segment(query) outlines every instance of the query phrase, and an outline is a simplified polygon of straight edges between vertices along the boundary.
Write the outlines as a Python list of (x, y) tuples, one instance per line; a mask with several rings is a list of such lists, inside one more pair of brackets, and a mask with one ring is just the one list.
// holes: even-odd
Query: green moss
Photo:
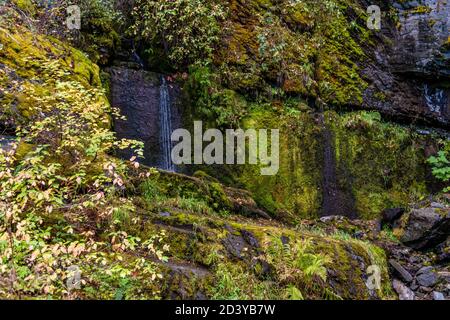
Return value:
[[(338, 187), (353, 199), (355, 208), (361, 218), (377, 218), (381, 211), (387, 207), (404, 206), (413, 201), (422, 199), (427, 193), (424, 147), (429, 141), (415, 134), (410, 128), (384, 122), (378, 113), (368, 112), (354, 112), (341, 115), (333, 111), (324, 112), (326, 126), (331, 130), (335, 155)], [(323, 126), (317, 125), (317, 114), (299, 111), (287, 113), (269, 105), (259, 105), (252, 108), (251, 113), (243, 119), (243, 128), (280, 128), (280, 169), (276, 176), (260, 176), (259, 166), (247, 165), (225, 174), (232, 176), (234, 181), (252, 192), (256, 201), (263, 207), (279, 217), (286, 211), (291, 213), (289, 220), (316, 217), (320, 214), (322, 203), (322, 190), (324, 157), (323, 136)], [(224, 171), (213, 174), (223, 180)]]
[(20, 143), (19, 143), (16, 154), (16, 158), (19, 160), (21, 160), (26, 157), (26, 156), (29, 152), (33, 150), (34, 146), (30, 144), (22, 142)]
[[(213, 277), (203, 284), (203, 290), (213, 299), (274, 299), (287, 298), (286, 291), (289, 286), (294, 285), (303, 293), (306, 299), (354, 299), (393, 298), (388, 274), (385, 254), (381, 249), (364, 242), (347, 238), (336, 238), (332, 236), (318, 236), (306, 231), (295, 231), (285, 227), (268, 225), (258, 226), (250, 221), (230, 222), (226, 224), (230, 231), (226, 231), (223, 224), (211, 217), (204, 219), (192, 214), (174, 214), (163, 219), (164, 223), (157, 228), (166, 228), (171, 249), (170, 253), (172, 261), (191, 261), (191, 263), (207, 266)], [(262, 266), (253, 262), (257, 259), (283, 266), (291, 263), (292, 257), (286, 255), (281, 251), (274, 251), (272, 244), (275, 238), (280, 240), (281, 236), (289, 238), (291, 243), (306, 241), (309, 245), (301, 261), (307, 265), (312, 261), (309, 257), (326, 257), (323, 261), (327, 276), (325, 282), (306, 278), (299, 282), (293, 278), (284, 278), (284, 274), (262, 272)], [(242, 230), (252, 234), (261, 246), (255, 254), (251, 248), (245, 252), (250, 256), (241, 260), (236, 260), (228, 253), (223, 241), (230, 233), (240, 237)], [(380, 266), (382, 279), (380, 289), (372, 292), (368, 290), (365, 282), (369, 274), (367, 268), (372, 265)], [(183, 232), (188, 225), (195, 226), (190, 233)], [(147, 232), (154, 232), (152, 227)], [(258, 257), (252, 256), (257, 253)]]
[(226, 23), (226, 30), (220, 50), (216, 51), (215, 64), (226, 87), (251, 96), (257, 95), (272, 98), (272, 89), (281, 88), (285, 94), (309, 96), (315, 98), (319, 97), (324, 102), (337, 105), (362, 104), (362, 95), (368, 84), (362, 79), (359, 65), (366, 59), (363, 49), (367, 44), (371, 45), (371, 31), (354, 21), (348, 21), (348, 11), (362, 19), (355, 21), (365, 21), (366, 11), (357, 1), (331, 1), (321, 4), (311, 0), (294, 3), (287, 1), (265, 1), (264, 4), (254, 0), (243, 3), (236, 1), (229, 1), (229, 18)]
[(213, 207), (225, 209), (229, 209), (233, 206), (232, 205), (229, 199), (226, 195), (223, 189), (221, 184), (214, 182), (210, 184), (209, 185), (209, 192), (210, 192), (213, 203)]
[(20, 10), (24, 11), (29, 14), (31, 14), (35, 13), (36, 9), (36, 8), (32, 0), (12, 0), (12, 1)]
[(408, 13), (413, 14), (423, 14), (430, 13), (432, 10), (433, 9), (428, 6), (424, 5), (420, 5), (408, 11)]
[[(19, 24), (14, 24), (5, 19), (0, 26), (0, 42), (4, 45), (0, 51), (0, 82), (6, 81), (9, 92), (1, 98), (4, 106), (3, 112), (8, 113), (15, 123), (25, 121), (33, 115), (30, 108), (33, 102), (28, 100), (28, 96), (23, 89), (27, 91), (31, 90), (37, 95), (50, 95), (53, 89), (54, 78), (46, 78), (45, 73), (41, 69), (41, 65), (50, 61), (59, 62), (61, 78), (79, 82), (87, 88), (101, 88), (101, 83), (99, 73), (99, 67), (92, 63), (83, 53), (52, 37), (36, 33)], [(108, 103), (105, 98), (103, 103)]]
[(387, 97), (386, 97), (385, 93), (381, 92), (377, 92), (374, 96), (376, 96), (374, 97), (380, 101), (386, 101)]
[[(181, 175), (161, 173), (146, 181), (140, 186), (141, 191), (147, 199), (157, 203), (160, 202), (159, 208), (173, 204), (190, 211), (200, 210), (210, 214), (214, 213), (221, 214), (231, 209), (233, 205), (230, 199), (225, 192), (221, 184), (214, 179), (201, 172), (197, 172), (197, 177), (189, 177)], [(170, 202), (165, 201), (169, 198), (174, 198)]]
[(444, 43), (442, 47), (443, 50), (448, 50), (446, 51), (450, 50), (450, 36), (449, 36)]
[(213, 182), (219, 182), (218, 180), (213, 177), (209, 175), (205, 172), (201, 170), (197, 170), (193, 175), (193, 177), (194, 177), (208, 181)]
[[(197, 196), (191, 189), (199, 189), (198, 183), (205, 183), (194, 178), (173, 174), (162, 174), (153, 176), (141, 185), (141, 191), (134, 200), (135, 207), (132, 211), (126, 207), (113, 217), (120, 216), (121, 228), (131, 236), (138, 237), (144, 241), (164, 230), (166, 243), (170, 248), (167, 254), (169, 261), (161, 265), (163, 277), (162, 297), (194, 298), (200, 293), (211, 299), (281, 299), (292, 298), (292, 287), (296, 287), (305, 299), (366, 299), (391, 298), (391, 290), (384, 251), (368, 243), (354, 239), (342, 233), (328, 235), (320, 230), (312, 231), (305, 229), (288, 227), (278, 222), (255, 220), (236, 215), (231, 215), (226, 217), (205, 213), (200, 209), (184, 210), (182, 205), (178, 200), (179, 196), (178, 192), (188, 192), (193, 197)], [(372, 265), (380, 266), (382, 278), (380, 290), (370, 291), (365, 282), (370, 273), (367, 268)], [(153, 209), (155, 202), (160, 202), (167, 210)], [(214, 190), (224, 190), (223, 186), (216, 182), (212, 182)], [(174, 188), (179, 191), (173, 193), (169, 191)], [(349, 224), (349, 233), (354, 231)], [(206, 177), (210, 182), (215, 179)], [(219, 196), (215, 201), (221, 201)], [(218, 203), (220, 207), (226, 204)]]

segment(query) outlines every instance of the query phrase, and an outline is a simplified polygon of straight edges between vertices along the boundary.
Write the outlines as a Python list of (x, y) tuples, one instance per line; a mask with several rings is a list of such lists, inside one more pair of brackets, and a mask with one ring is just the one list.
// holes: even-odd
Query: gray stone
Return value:
[(406, 283), (410, 283), (413, 279), (412, 275), (399, 263), (396, 261), (391, 259), (389, 262), (391, 266), (396, 272), (396, 273), (400, 278), (401, 276), (401, 280), (405, 281)]
[(435, 291), (433, 293), (433, 299), (436, 300), (445, 300), (445, 298), (443, 294), (443, 293)]
[(405, 4), (405, 8), (411, 9), (412, 8), (418, 7), (419, 5), (420, 4), (416, 1), (411, 1), (406, 3)]
[[(364, 69), (364, 75), (372, 80), (364, 95), (364, 106), (377, 109), (381, 112), (397, 119), (401, 118), (415, 122), (414, 118), (429, 124), (437, 125), (447, 128), (450, 123), (450, 90), (444, 85), (450, 78), (450, 51), (445, 44), (448, 38), (448, 31), (450, 27), (450, 5), (441, 1), (431, 0), (413, 1), (414, 2), (390, 3), (398, 9), (399, 28), (384, 21), (381, 33), (391, 40), (390, 45), (376, 47), (373, 51), (375, 63), (368, 64)], [(426, 12), (414, 14), (411, 10), (420, 4), (427, 8)], [(386, 98), (383, 102), (378, 99), (376, 93), (380, 90), (386, 94)]]
[(410, 286), (410, 289), (414, 291), (418, 290), (419, 288), (419, 286), (415, 280)]
[(433, 208), (440, 209), (445, 209), (446, 207), (445, 205), (437, 202), (433, 202), (429, 205)]
[(400, 300), (415, 300), (415, 296), (414, 292), (410, 289), (404, 284), (400, 281), (395, 279), (393, 282), (393, 287), (395, 291), (396, 291), (398, 295)]
[(405, 245), (418, 250), (433, 248), (445, 241), (450, 233), (450, 208), (447, 215), (441, 214), (444, 209), (426, 208), (416, 209), (412, 210), (404, 227), (404, 231), (401, 240)]
[(438, 277), (436, 273), (432, 267), (427, 267), (420, 269), (416, 276), (416, 281), (417, 279), (418, 284), (424, 287), (433, 287), (438, 281)]
[(405, 243), (416, 241), (423, 237), (427, 231), (431, 230), (437, 222), (441, 219), (440, 215), (436, 212), (434, 208), (426, 208), (422, 209), (416, 209), (411, 211), (404, 233), (402, 237), (401, 241)]
[(420, 268), (416, 273), (416, 275), (419, 275), (424, 273), (428, 273), (434, 270), (435, 269), (431, 266), (427, 266)]
[(161, 212), (160, 211), (159, 216), (164, 217), (169, 217), (172, 215), (168, 212)]

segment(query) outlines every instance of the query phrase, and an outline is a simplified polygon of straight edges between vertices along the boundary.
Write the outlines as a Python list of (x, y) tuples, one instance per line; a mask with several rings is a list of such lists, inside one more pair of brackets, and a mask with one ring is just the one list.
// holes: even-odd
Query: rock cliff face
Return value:
[[(294, 4), (288, 1), (275, 1), (234, 0), (226, 2), (231, 17), (224, 24), (223, 42), (214, 60), (221, 70), (223, 83), (228, 87), (249, 96), (272, 95), (271, 91), (280, 89), (289, 96), (302, 96), (316, 101), (318, 105), (326, 104), (331, 108), (364, 109), (377, 110), (391, 119), (443, 127), (448, 126), (450, 117), (449, 104), (450, 59), (448, 34), (450, 6), (448, 2), (435, 0), (419, 1), (349, 1), (331, 2), (328, 6), (324, 2), (308, 1)], [(379, 4), (382, 14), (382, 31), (369, 30), (366, 24), (367, 17), (366, 10), (371, 4)]]
[[(339, 214), (350, 217), (358, 217), (371, 218), (378, 217), (382, 210), (388, 207), (406, 206), (412, 198), (427, 194), (430, 181), (425, 166), (427, 148), (433, 148), (433, 141), (406, 127), (384, 123), (375, 112), (353, 112), (342, 115), (332, 111), (326, 111), (323, 115), (300, 113), (294, 117), (281, 116), (276, 112), (265, 110), (258, 110), (245, 120), (246, 127), (280, 128), (280, 169), (278, 175), (271, 177), (261, 177), (251, 168), (247, 168), (238, 176), (238, 180), (254, 193), (260, 202), (273, 210), (284, 209), (299, 217), (316, 217), (322, 214), (328, 215)], [(321, 116), (325, 120), (326, 129), (321, 123)]]
[[(162, 79), (163, 75), (141, 70), (130, 69), (125, 67), (113, 67), (108, 70), (110, 75), (110, 88), (111, 102), (112, 106), (119, 108), (122, 115), (126, 117), (126, 120), (116, 119), (114, 123), (114, 128), (120, 138), (136, 139), (145, 143), (145, 150), (143, 163), (151, 166), (162, 167), (164, 149), (162, 151), (161, 134), (161, 117), (160, 113), (161, 91)], [(181, 124), (179, 108), (177, 101), (179, 94), (179, 88), (174, 84), (169, 83), (168, 88), (170, 99), (172, 129), (177, 129)], [(125, 151), (119, 155), (129, 159), (131, 155)]]
[[(384, 41), (378, 42), (373, 52), (367, 51), (372, 61), (365, 67), (363, 74), (369, 79), (369, 86), (364, 95), (363, 107), (376, 109), (393, 118), (443, 127), (448, 127), (450, 120), (450, 101), (449, 97), (450, 69), (449, 34), (450, 18), (450, 5), (447, 1), (430, 0), (422, 1), (393, 2), (393, 6), (397, 11), (395, 16), (396, 26), (387, 20), (383, 21), (384, 25), (380, 35), (384, 37)], [(382, 96), (376, 92), (383, 92)]]
[(394, 7), (398, 8), (399, 12), (399, 19), (400, 27), (394, 47), (395, 53), (391, 60), (395, 72), (408, 73), (419, 77), (445, 81), (450, 77), (450, 59), (449, 54), (448, 41), (450, 26), (450, 6), (447, 1), (437, 0), (425, 0), (423, 1), (408, 1), (401, 4), (394, 3)]
[[(221, 79), (220, 85), (245, 97), (249, 105), (254, 101), (267, 99), (267, 105), (255, 107), (243, 117), (244, 127), (280, 128), (283, 136), (281, 143), (281, 169), (276, 177), (258, 177), (250, 167), (233, 174), (237, 181), (254, 192), (261, 203), (275, 211), (283, 209), (302, 217), (319, 215), (325, 211), (351, 216), (375, 217), (387, 206), (405, 206), (411, 199), (429, 192), (431, 174), (424, 167), (425, 161), (436, 148), (432, 136), (426, 137), (433, 129), (421, 130), (399, 126), (393, 123), (418, 124), (445, 128), (449, 125), (448, 72), (448, 2), (431, 1), (394, 3), (377, 1), (383, 15), (381, 31), (370, 31), (366, 25), (366, 8), (373, 3), (368, 1), (342, 1), (331, 10), (323, 2), (309, 1), (293, 4), (286, 1), (262, 1), (243, 0), (224, 2), (230, 11), (230, 19), (224, 23), (224, 36), (214, 61)], [(318, 111), (321, 107), (337, 110), (347, 110), (344, 114), (327, 111), (325, 117), (331, 132), (328, 136), (318, 120), (322, 115)], [(358, 113), (355, 108), (376, 111), (372, 113)], [(225, 171), (221, 170), (217, 175), (222, 177)]]

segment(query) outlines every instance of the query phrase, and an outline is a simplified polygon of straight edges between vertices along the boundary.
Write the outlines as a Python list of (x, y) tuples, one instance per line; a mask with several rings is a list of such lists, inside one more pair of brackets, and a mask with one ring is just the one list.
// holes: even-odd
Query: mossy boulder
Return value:
[(224, 23), (222, 43), (215, 56), (215, 63), (219, 70), (226, 86), (239, 92), (252, 95), (256, 94), (269, 95), (274, 88), (280, 88), (288, 95), (298, 95), (319, 98), (324, 102), (340, 105), (361, 103), (363, 92), (368, 85), (361, 76), (359, 66), (365, 58), (363, 47), (370, 37), (370, 33), (365, 27), (362, 19), (357, 19), (352, 23), (348, 22), (349, 15), (361, 17), (365, 17), (365, 9), (356, 1), (330, 1), (326, 4), (319, 4), (315, 1), (305, 1), (293, 3), (289, 1), (261, 1), (250, 0), (246, 1), (230, 1), (227, 7), (230, 18)]
[[(42, 68), (43, 65), (54, 64), (58, 66), (58, 77), (67, 81), (74, 81), (80, 83), (87, 89), (94, 88), (101, 89), (102, 85), (99, 73), (99, 67), (90, 61), (84, 53), (50, 36), (45, 35), (29, 28), (15, 10), (7, 7), (2, 7), (2, 20), (0, 24), (0, 97), (3, 108), (0, 112), (1, 126), (12, 128), (29, 120), (32, 114), (28, 99), (31, 92), (37, 97), (50, 94), (54, 89), (54, 77), (49, 77)], [(108, 103), (106, 97), (99, 103)]]
[(181, 174), (166, 172), (161, 171), (146, 182), (143, 186), (144, 190), (151, 193), (153, 197), (157, 196), (165, 198), (170, 197), (193, 200), (198, 203), (202, 203), (208, 206), (208, 209), (219, 211), (225, 214), (231, 211), (236, 212), (248, 216), (259, 216), (268, 218), (270, 216), (264, 211), (264, 207), (258, 206), (250, 192), (241, 189), (228, 187), (224, 186), (215, 179), (200, 171), (196, 173), (196, 175), (192, 177)]
[[(256, 217), (252, 218), (243, 216), (240, 212), (231, 209), (229, 215), (223, 217), (216, 208), (206, 212), (195, 207), (187, 208), (171, 190), (190, 190), (198, 183), (190, 177), (180, 175), (166, 174), (173, 177), (169, 189), (163, 173), (158, 179), (151, 178), (150, 182), (144, 181), (135, 199), (136, 208), (127, 221), (140, 220), (137, 224), (125, 226), (127, 232), (144, 240), (163, 230), (169, 246), (168, 261), (161, 264), (164, 282), (161, 298), (178, 299), (285, 299), (294, 298), (291, 293), (294, 287), (302, 293), (304, 299), (388, 299), (393, 297), (386, 262), (386, 256), (383, 250), (367, 242), (344, 237), (339, 234), (328, 234), (317, 229), (297, 228), (287, 226), (278, 222)], [(379, 266), (381, 278), (380, 287), (373, 289), (367, 283), (371, 275), (370, 266)], [(208, 202), (208, 195), (203, 192), (193, 192), (190, 196), (197, 200), (202, 194)]]

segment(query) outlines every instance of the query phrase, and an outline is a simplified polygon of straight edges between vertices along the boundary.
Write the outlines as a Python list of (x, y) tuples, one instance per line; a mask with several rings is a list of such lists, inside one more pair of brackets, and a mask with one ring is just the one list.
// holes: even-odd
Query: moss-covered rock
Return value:
[(36, 7), (32, 0), (12, 0), (12, 3), (16, 5), (19, 9), (30, 14), (31, 14), (35, 13), (36, 9)]
[[(390, 283), (385, 254), (383, 250), (367, 242), (320, 231), (289, 227), (271, 220), (246, 218), (233, 211), (226, 217), (219, 215), (215, 209), (208, 213), (193, 208), (186, 209), (177, 201), (173, 201), (177, 196), (169, 191), (165, 193), (159, 193), (155, 190), (165, 190), (167, 181), (152, 178), (150, 185), (146, 181), (141, 187), (144, 202), (135, 200), (137, 207), (135, 216), (143, 220), (135, 226), (128, 227), (127, 232), (145, 240), (163, 229), (167, 235), (167, 242), (170, 246), (168, 262), (163, 263), (165, 284), (163, 298), (174, 298), (193, 299), (202, 298), (227, 299), (268, 299), (293, 298), (292, 291), (294, 287), (299, 290), (305, 299), (381, 299), (392, 298)], [(376, 265), (381, 269), (381, 285), (379, 289), (370, 290), (366, 283), (371, 271), (369, 267)], [(192, 178), (176, 175), (170, 190), (192, 189)], [(153, 206), (156, 199), (166, 211), (162, 211), (160, 206)], [(205, 200), (208, 201), (208, 195), (204, 194)], [(155, 197), (149, 197), (152, 193)]]
[[(249, 114), (242, 120), (243, 128), (280, 129), (280, 170), (275, 176), (260, 176), (260, 166), (247, 165), (225, 170), (206, 167), (201, 168), (223, 181), (227, 179), (252, 192), (258, 204), (277, 216), (292, 220), (316, 217), (325, 214), (341, 214), (349, 216), (357, 216), (370, 219), (378, 217), (382, 210), (389, 207), (403, 207), (426, 196), (429, 191), (429, 173), (426, 164), (426, 149), (433, 146), (438, 139), (417, 134), (416, 129), (383, 121), (377, 112), (351, 112), (342, 114), (332, 111), (317, 113), (311, 110), (303, 111), (284, 105), (280, 108), (275, 104), (254, 105)], [(341, 205), (345, 208), (338, 212), (323, 212), (324, 194), (328, 183), (325, 177), (325, 166), (332, 166), (335, 190), (343, 196)], [(329, 144), (333, 156), (331, 161), (325, 159), (326, 136), (329, 132)]]
[[(243, 93), (253, 94), (258, 92), (268, 96), (273, 88), (282, 88), (285, 94), (319, 97), (322, 101), (338, 105), (362, 103), (362, 93), (367, 85), (360, 75), (359, 64), (366, 58), (362, 47), (371, 35), (362, 25), (366, 10), (356, 1), (331, 1), (319, 4), (315, 1), (292, 2), (288, 1), (263, 1), (249, 0), (247, 1), (230, 1), (228, 6), (229, 18), (225, 23), (222, 46), (217, 52), (215, 61), (227, 87)], [(348, 20), (350, 15), (359, 17), (350, 24)]]
[[(32, 117), (29, 98), (32, 92), (35, 96), (51, 94), (54, 89), (54, 78), (47, 75), (41, 66), (45, 65), (54, 64), (58, 66), (58, 77), (65, 80), (78, 82), (87, 88), (101, 88), (102, 86), (99, 74), (99, 67), (90, 61), (87, 56), (80, 51), (50, 36), (38, 33), (25, 25), (16, 11), (7, 7), (2, 7), (2, 20), (0, 24), (0, 41), (1, 45), (0, 52), (0, 96), (2, 107), (0, 114), (2, 127), (13, 127)], [(105, 97), (101, 103), (108, 103)]]
[[(269, 216), (263, 209), (257, 205), (251, 193), (245, 190), (223, 186), (215, 179), (200, 171), (197, 171), (195, 176), (191, 177), (180, 174), (161, 172), (145, 182), (142, 187), (144, 191), (151, 199), (162, 198), (164, 199), (168, 197), (177, 198), (182, 202), (186, 200), (185, 204), (189, 207), (198, 207), (199, 204), (204, 205), (207, 212), (212, 210), (226, 214), (227, 212), (231, 211), (239, 213), (243, 215), (269, 217)], [(189, 202), (196, 205), (190, 206)]]
[[(126, 298), (130, 285), (138, 292), (149, 290), (160, 293), (163, 298), (264, 299), (388, 299), (392, 297), (385, 252), (371, 243), (353, 238), (358, 229), (353, 223), (340, 226), (345, 232), (331, 233), (317, 221), (311, 222), (312, 228), (304, 228), (304, 218), (316, 218), (322, 214), (328, 185), (332, 184), (331, 200), (344, 199), (344, 211), (324, 213), (351, 215), (355, 212), (362, 218), (374, 218), (386, 207), (403, 206), (428, 194), (425, 146), (435, 138), (419, 136), (412, 128), (384, 122), (378, 113), (322, 111), (313, 110), (310, 106), (361, 105), (367, 84), (360, 74), (359, 63), (366, 58), (361, 43), (370, 40), (370, 34), (361, 28), (361, 18), (365, 15), (358, 1), (348, 0), (312, 1), (232, 0), (227, 2), (230, 19), (224, 23), (225, 36), (211, 66), (193, 66), (186, 88), (193, 103), (200, 103), (198, 113), (219, 126), (232, 125), (247, 128), (281, 129), (280, 170), (276, 176), (260, 176), (259, 166), (201, 168), (193, 177), (164, 172), (138, 176), (136, 185), (117, 188), (117, 198), (110, 201), (120, 204), (101, 217), (93, 208), (79, 221), (72, 222), (80, 232), (94, 234), (96, 238), (108, 240), (111, 235), (102, 223), (110, 222), (120, 235), (130, 236), (128, 243), (149, 240), (164, 231), (169, 260), (159, 259), (133, 249), (133, 245), (113, 249), (123, 250), (118, 269), (130, 260), (156, 261), (161, 278), (145, 288), (126, 275), (113, 281), (101, 281), (103, 273), (79, 296), (109, 298), (114, 291), (116, 298)], [(0, 41), (0, 128), (13, 128), (32, 119), (36, 108), (31, 108), (34, 102), (60, 89), (41, 65), (54, 64), (57, 77), (78, 83), (87, 88), (101, 88), (99, 69), (83, 53), (52, 37), (38, 33), (21, 21), (22, 17), (9, 8), (1, 8)], [(113, 47), (118, 35), (107, 29), (87, 40), (108, 47)], [(367, 283), (375, 265), (381, 272), (381, 286), (372, 289)], [(32, 13), (31, 1), (15, 1), (18, 7)], [(104, 168), (91, 166), (85, 174), (94, 176)], [(32, 146), (23, 143), (19, 148), (19, 156), (30, 151)], [(55, 220), (71, 219), (60, 207)], [(387, 99), (382, 91), (375, 94), (379, 101)], [(219, 181), (226, 181), (241, 188), (225, 186)], [(46, 223), (52, 227), (56, 222), (45, 216)], [(108, 115), (92, 113), (102, 119)], [(357, 21), (349, 24), (350, 16)]]

